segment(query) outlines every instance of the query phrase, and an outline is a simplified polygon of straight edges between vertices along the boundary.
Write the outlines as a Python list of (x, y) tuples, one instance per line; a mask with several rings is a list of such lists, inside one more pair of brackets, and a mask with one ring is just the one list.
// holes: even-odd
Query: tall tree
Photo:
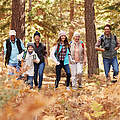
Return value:
[(28, 23), (29, 29), (28, 27), (29, 38), (30, 42), (32, 42), (32, 38), (30, 34), (31, 30), (31, 23), (32, 19), (31, 15), (32, 5), (32, 0), (29, 0), (29, 10), (28, 10), (29, 12), (28, 16), (29, 14), (28, 19)]
[(90, 77), (94, 74), (98, 74), (99, 72), (98, 57), (98, 56), (95, 49), (95, 44), (97, 40), (96, 41), (96, 36), (95, 21), (95, 17), (94, 4), (94, 0), (85, 0), (85, 5), (84, 3), (85, 7), (85, 20), (86, 36), (86, 42), (87, 50), (88, 66), (88, 77)]
[[(74, 19), (74, 0), (72, 0), (70, 3), (70, 22), (73, 23), (72, 22)], [(74, 29), (73, 25), (71, 24), (69, 30), (69, 39), (71, 40), (74, 30)]]
[(25, 0), (12, 0), (12, 16), (11, 25), (11, 29), (17, 30), (16, 31), (18, 39), (19, 38), (22, 40), (24, 40), (25, 36)]

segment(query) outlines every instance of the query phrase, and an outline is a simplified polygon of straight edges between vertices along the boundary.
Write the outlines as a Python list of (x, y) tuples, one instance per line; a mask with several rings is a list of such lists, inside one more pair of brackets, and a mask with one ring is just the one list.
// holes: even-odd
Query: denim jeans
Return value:
[(113, 68), (113, 76), (117, 76), (119, 72), (119, 66), (118, 61), (116, 56), (110, 59), (106, 58), (103, 58), (103, 61), (105, 73), (105, 74), (107, 78), (110, 70), (111, 64)]
[[(36, 87), (38, 84), (38, 88), (41, 88), (42, 84), (43, 76), (44, 69), (45, 67), (45, 63), (40, 63), (38, 64), (34, 63), (34, 82)], [(38, 72), (39, 74), (39, 85), (37, 81), (38, 76)]]
[[(10, 67), (14, 67), (15, 68), (18, 73), (20, 68), (18, 64), (19, 63), (10, 63), (8, 64)], [(8, 75), (14, 75), (15, 74), (13, 70), (11, 69), (13, 68), (9, 68), (8, 71)]]
[(33, 76), (27, 76), (28, 85), (29, 83), (31, 87), (29, 88), (33, 88)]
[(71, 74), (70, 71), (69, 64), (65, 65), (64, 66), (64, 61), (62, 61), (61, 60), (60, 65), (56, 65), (56, 75), (55, 88), (57, 88), (61, 77), (61, 69), (63, 68), (65, 70), (67, 77), (67, 79), (66, 82), (67, 80), (66, 84), (67, 88), (69, 86)]

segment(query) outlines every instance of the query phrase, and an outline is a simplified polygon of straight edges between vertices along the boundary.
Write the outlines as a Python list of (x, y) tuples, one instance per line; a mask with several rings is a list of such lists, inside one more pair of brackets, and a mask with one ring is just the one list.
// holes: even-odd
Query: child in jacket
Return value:
[(26, 75), (27, 75), (27, 80), (29, 81), (30, 85), (30, 89), (34, 88), (33, 87), (33, 83), (34, 73), (34, 63), (39, 63), (40, 61), (40, 60), (34, 50), (34, 43), (30, 42), (27, 44), (27, 51), (22, 52), (22, 53), (17, 56), (18, 61), (23, 61), (23, 69), (26, 69), (23, 74)]

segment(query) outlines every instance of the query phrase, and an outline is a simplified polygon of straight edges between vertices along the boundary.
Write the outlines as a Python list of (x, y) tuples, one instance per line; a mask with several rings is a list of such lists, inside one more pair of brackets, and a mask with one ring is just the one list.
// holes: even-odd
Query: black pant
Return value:
[(56, 75), (55, 88), (57, 88), (61, 77), (61, 69), (63, 68), (65, 71), (67, 76), (67, 80), (65, 81), (67, 81), (66, 85), (68, 88), (70, 81), (71, 74), (70, 71), (69, 64), (65, 65), (64, 66), (64, 61), (60, 61), (60, 65), (56, 65)]

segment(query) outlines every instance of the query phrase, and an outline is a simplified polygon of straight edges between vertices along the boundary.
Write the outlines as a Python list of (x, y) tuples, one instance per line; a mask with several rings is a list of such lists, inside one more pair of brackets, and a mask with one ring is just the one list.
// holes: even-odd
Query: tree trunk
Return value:
[(94, 24), (95, 20), (95, 16), (94, 5), (94, 0), (85, 0), (85, 20), (86, 36), (86, 44), (87, 50), (88, 66), (88, 77), (90, 77), (94, 74), (98, 74), (99, 72), (98, 57), (97, 53), (95, 49), (95, 44), (97, 40), (96, 39), (96, 35), (95, 22)]
[(60, 20), (61, 18), (60, 25), (61, 23), (60, 28), (63, 29), (62, 26), (63, 22), (62, 24), (62, 0), (60, 0)]
[[(71, 21), (71, 24), (74, 19), (74, 0), (72, 0), (70, 4), (70, 23)], [(70, 25), (69, 32), (69, 38), (71, 41), (72, 38), (72, 34), (73, 36), (74, 29), (73, 25)]]
[(25, 0), (12, 0), (12, 16), (11, 25), (11, 29), (17, 30), (16, 31), (18, 39), (19, 38), (24, 41), (25, 37)]
[(29, 29), (28, 30), (29, 34), (29, 38), (28, 38), (31, 43), (32, 41), (32, 36), (30, 35), (31, 29), (31, 23), (32, 19), (31, 16), (32, 4), (32, 0), (29, 0), (29, 12), (28, 23)]

